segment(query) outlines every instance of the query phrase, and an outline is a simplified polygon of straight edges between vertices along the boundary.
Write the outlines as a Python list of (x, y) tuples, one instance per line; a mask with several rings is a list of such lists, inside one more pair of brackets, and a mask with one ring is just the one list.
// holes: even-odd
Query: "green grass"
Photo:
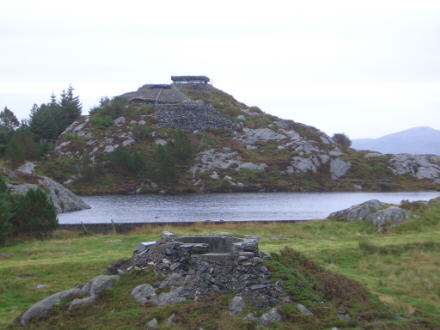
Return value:
[[(373, 315), (380, 316), (381, 310), (393, 311), (403, 315), (403, 320), (386, 319), (367, 324), (376, 328), (423, 328), (422, 324), (440, 327), (440, 203), (433, 202), (427, 207), (418, 209), (421, 218), (399, 226), (384, 234), (377, 233), (373, 225), (360, 222), (347, 223), (331, 221), (314, 221), (302, 223), (242, 224), (199, 224), (186, 227), (171, 227), (149, 226), (125, 235), (100, 235), (88, 236), (60, 231), (55, 232), (53, 238), (43, 241), (25, 241), (0, 249), (0, 328), (5, 327), (34, 303), (52, 294), (84, 283), (98, 275), (111, 264), (122, 258), (129, 258), (139, 242), (157, 239), (162, 231), (169, 230), (178, 235), (193, 235), (227, 231), (237, 236), (258, 235), (263, 237), (259, 244), (261, 250), (270, 253), (279, 253), (287, 247), (293, 252), (282, 253), (268, 264), (274, 272), (274, 277), (282, 278), (286, 287), (295, 298), (319, 315), (313, 322), (298, 315), (292, 305), (282, 306), (283, 314), (291, 323), (317, 328), (333, 324), (340, 327), (350, 326), (350, 322), (334, 320), (334, 314), (324, 313), (319, 301), (329, 293), (316, 283), (349, 283), (353, 293), (344, 299), (351, 314), (365, 314), (362, 310), (365, 304), (353, 298), (355, 292), (362, 292), (358, 296), (366, 296)], [(143, 308), (132, 303), (129, 292), (138, 281), (145, 283), (151, 274), (139, 279), (136, 274), (128, 274), (126, 279), (105, 294), (100, 303), (67, 316), (58, 310), (45, 323), (35, 323), (36, 327), (71, 327), (80, 315), (85, 327), (96, 326), (96, 315), (100, 314), (99, 323), (101, 328), (116, 326), (121, 328), (140, 327), (154, 317), (164, 324), (171, 313), (176, 311), (187, 328), (203, 327), (207, 329), (215, 328), (219, 317), (224, 321), (225, 327), (246, 328), (240, 319), (229, 316), (227, 312), (228, 298), (218, 298), (219, 308), (214, 312), (201, 303), (185, 303), (164, 308)], [(327, 307), (333, 310), (341, 298), (336, 295)], [(36, 284), (47, 284), (47, 288), (36, 290)], [(337, 276), (344, 276), (351, 280), (340, 280)]]

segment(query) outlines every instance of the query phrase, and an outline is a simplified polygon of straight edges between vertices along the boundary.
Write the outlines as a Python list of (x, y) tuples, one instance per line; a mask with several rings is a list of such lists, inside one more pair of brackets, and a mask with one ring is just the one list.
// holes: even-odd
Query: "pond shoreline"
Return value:
[(78, 231), (89, 232), (98, 234), (119, 233), (127, 233), (133, 230), (144, 227), (169, 226), (189, 226), (197, 224), (216, 225), (232, 224), (255, 223), (261, 224), (278, 223), (294, 223), (308, 221), (323, 221), (326, 219), (312, 219), (308, 220), (254, 220), (232, 221), (181, 221), (159, 222), (131, 222), (87, 223), (74, 223), (76, 224), (65, 223), (59, 224), (59, 230)]

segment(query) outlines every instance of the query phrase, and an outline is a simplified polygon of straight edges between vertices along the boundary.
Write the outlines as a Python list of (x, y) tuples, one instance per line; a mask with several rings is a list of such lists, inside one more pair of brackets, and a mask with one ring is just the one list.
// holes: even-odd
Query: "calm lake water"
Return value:
[(90, 205), (92, 209), (58, 215), (60, 223), (107, 223), (111, 221), (122, 222), (217, 221), (241, 221), (252, 220), (256, 221), (269, 220), (305, 220), (326, 218), (331, 213), (371, 199), (377, 199), (383, 202), (398, 203), (402, 200), (427, 200), (440, 196), (440, 192), (410, 192), (376, 193), (355, 192), (345, 193), (331, 192), (333, 193), (245, 193), (223, 194), (193, 194), (173, 196), (149, 195), (130, 195), (95, 196), (83, 197), (84, 201)]

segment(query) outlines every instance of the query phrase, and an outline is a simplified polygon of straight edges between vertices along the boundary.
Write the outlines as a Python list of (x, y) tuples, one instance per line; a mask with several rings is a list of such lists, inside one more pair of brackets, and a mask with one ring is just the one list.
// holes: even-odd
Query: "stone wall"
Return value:
[(205, 130), (215, 128), (222, 128), (230, 130), (234, 129), (234, 124), (230, 121), (224, 118), (219, 112), (215, 110), (213, 106), (200, 101), (186, 101), (179, 104), (159, 104), (154, 107), (159, 127), (179, 129), (192, 131), (199, 130)]

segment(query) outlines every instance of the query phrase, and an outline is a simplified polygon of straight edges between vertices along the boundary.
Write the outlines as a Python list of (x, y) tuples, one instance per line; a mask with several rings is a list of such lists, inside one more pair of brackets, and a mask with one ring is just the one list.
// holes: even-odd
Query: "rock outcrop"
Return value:
[(386, 226), (394, 226), (411, 218), (411, 212), (394, 205), (391, 205), (383, 203), (378, 200), (370, 200), (343, 210), (332, 213), (328, 216), (328, 219), (332, 219), (344, 221), (354, 221), (359, 220), (372, 222), (377, 227), (378, 231), (383, 231)]
[(390, 159), (390, 164), (395, 175), (409, 175), (417, 177), (419, 179), (425, 179), (434, 180), (440, 184), (440, 157), (432, 155), (417, 155), (401, 154), (397, 154)]
[[(27, 174), (23, 176), (10, 170), (5, 169), (1, 169), (3, 173), (7, 173), (8, 177), (13, 178), (12, 182), (6, 184), (12, 194), (16, 194), (25, 195), (28, 190), (40, 188), (47, 193), (55, 208), (58, 214), (59, 213), (75, 211), (91, 208), (83, 200), (62, 185), (47, 177), (43, 176), (32, 175), (30, 169), (35, 167), (35, 165), (31, 163), (26, 163), (24, 167), (21, 167), (20, 173)], [(30, 181), (33, 183), (26, 183), (26, 181)]]
[(69, 299), (75, 297), (81, 297), (89, 294), (89, 297), (83, 298), (75, 298), (70, 305), (69, 309), (72, 309), (75, 305), (94, 302), (104, 290), (112, 287), (114, 282), (119, 280), (120, 276), (114, 275), (110, 276), (102, 275), (91, 280), (83, 286), (59, 292), (42, 300), (34, 305), (23, 314), (20, 319), (21, 324), (24, 326), (29, 323), (32, 319), (46, 316), (53, 308), (56, 305), (60, 304), (62, 299)]

